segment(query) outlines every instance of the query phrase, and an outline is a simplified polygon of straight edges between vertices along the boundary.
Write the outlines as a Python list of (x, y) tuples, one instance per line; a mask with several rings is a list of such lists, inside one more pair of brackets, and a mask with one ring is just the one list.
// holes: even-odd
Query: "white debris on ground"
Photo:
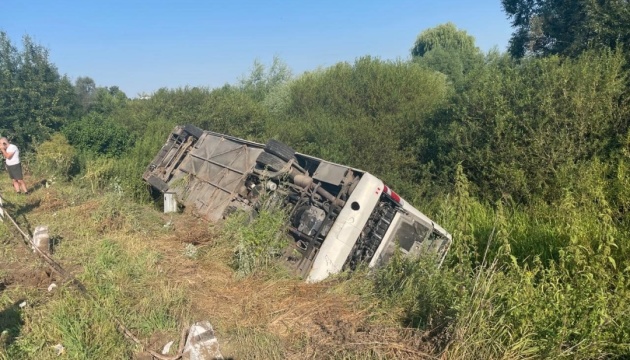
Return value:
[(224, 359), (219, 350), (219, 345), (214, 333), (212, 326), (208, 321), (196, 322), (191, 327), (186, 342), (182, 357), (185, 360), (205, 360)]
[(58, 344), (51, 347), (56, 351), (57, 356), (65, 354), (65, 348), (62, 344)]
[(24, 301), (18, 305), (20, 308), (24, 308), (27, 304), (27, 303), (28, 302)]
[(164, 355), (168, 354), (170, 351), (172, 344), (173, 346), (174, 341), (170, 341), (164, 346), (161, 353)]
[(52, 283), (48, 286), (48, 290), (49, 292), (51, 291), (58, 286), (54, 283)]
[(38, 248), (42, 252), (49, 253), (50, 243), (50, 237), (48, 233), (48, 226), (37, 226), (34, 231), (33, 236), (32, 242), (34, 247)]

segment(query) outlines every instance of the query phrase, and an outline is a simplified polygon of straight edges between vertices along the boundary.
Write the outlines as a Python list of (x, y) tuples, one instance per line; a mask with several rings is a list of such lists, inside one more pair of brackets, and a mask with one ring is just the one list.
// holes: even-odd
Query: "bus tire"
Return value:
[(265, 147), (265, 152), (272, 154), (276, 156), (284, 161), (288, 162), (289, 160), (294, 159), (295, 150), (285, 144), (271, 138), (267, 143)]

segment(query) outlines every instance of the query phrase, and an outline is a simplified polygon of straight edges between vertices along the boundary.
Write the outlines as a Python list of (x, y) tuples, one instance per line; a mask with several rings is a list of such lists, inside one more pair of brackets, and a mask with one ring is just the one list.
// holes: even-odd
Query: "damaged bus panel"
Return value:
[(143, 175), (144, 180), (162, 193), (173, 193), (179, 203), (207, 220), (218, 221), (235, 210), (256, 211), (261, 205), (262, 198), (284, 205), (288, 212), (287, 230), (293, 239), (291, 255), (285, 258), (297, 272), (312, 283), (347, 269), (353, 270), (361, 264), (376, 267), (388, 261), (398, 247), (405, 256), (418, 256), (424, 253), (432, 253), (441, 264), (452, 242), (450, 234), (407, 202), (375, 176), (365, 171), (337, 164), (296, 152), (287, 145), (274, 140), (261, 144), (185, 125), (176, 127)]

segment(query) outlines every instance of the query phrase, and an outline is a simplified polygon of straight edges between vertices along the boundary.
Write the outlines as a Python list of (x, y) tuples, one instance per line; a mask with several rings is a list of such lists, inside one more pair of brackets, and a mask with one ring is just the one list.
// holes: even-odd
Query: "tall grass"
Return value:
[[(626, 301), (630, 296), (630, 280), (628, 272), (628, 260), (621, 256), (626, 250), (627, 235), (614, 225), (602, 188), (592, 183), (598, 178), (593, 174), (580, 179), (592, 185), (580, 187), (591, 192), (578, 195), (568, 192), (562, 202), (524, 208), (507, 203), (483, 204), (469, 196), (467, 180), (462, 176), (458, 179), (453, 197), (445, 199), (440, 215), (446, 227), (456, 232), (456, 241), (444, 268), (436, 269), (426, 262), (395, 257), (389, 265), (377, 272), (374, 278), (374, 292), (384, 306), (404, 308), (400, 320), (403, 324), (420, 328), (428, 332), (436, 347), (447, 358), (459, 359), (570, 358), (585, 359), (627, 356), (630, 352), (630, 304)], [(582, 201), (587, 198), (597, 198), (599, 193), (599, 201)]]
[(255, 214), (241, 211), (236, 212), (229, 217), (225, 223), (222, 232), (223, 239), (234, 244), (234, 249), (233, 265), (239, 275), (244, 276), (259, 271), (269, 269), (277, 265), (277, 260), (288, 245), (288, 239), (285, 231), (287, 214), (282, 210), (275, 208), (261, 210)]
[[(163, 230), (159, 220), (143, 211), (138, 211), (140, 205), (131, 203), (118, 193), (110, 192), (108, 196), (74, 203), (71, 196), (64, 198), (66, 206), (29, 216), (28, 220), (51, 224), (50, 231), (61, 238), (55, 247), (54, 257), (87, 288), (87, 296), (69, 283), (63, 283), (57, 278), (58, 287), (48, 294), (37, 292), (27, 295), (29, 306), (21, 310), (23, 321), (20, 336), (5, 349), (0, 350), (0, 358), (13, 359), (51, 359), (59, 357), (52, 347), (57, 344), (63, 345), (66, 357), (77, 359), (120, 359), (133, 357), (139, 349), (136, 345), (123, 337), (114, 320), (118, 319), (140, 339), (145, 340), (157, 334), (178, 340), (182, 324), (187, 323), (189, 303), (180, 287), (165, 278), (161, 266), (163, 259), (161, 254), (153, 249), (151, 243), (147, 241)], [(60, 190), (48, 193), (48, 202), (57, 194), (65, 193), (62, 188), (71, 186), (57, 183), (54, 188)], [(19, 288), (12, 292), (16, 297), (21, 295)]]
[(159, 272), (155, 271), (158, 259), (157, 254), (144, 248), (130, 248), (112, 240), (102, 240), (84, 248), (90, 256), (83, 258), (84, 271), (78, 279), (87, 287), (89, 293), (87, 297), (75, 289), (62, 286), (46, 303), (25, 313), (25, 326), (27, 330), (6, 352), (10, 359), (45, 359), (58, 357), (51, 347), (58, 343), (63, 345), (68, 357), (79, 359), (112, 358), (130, 358), (137, 349), (135, 345), (123, 337), (113, 319), (119, 319), (138, 336), (143, 339), (156, 332), (170, 333), (173, 339), (177, 339), (180, 329), (180, 320), (186, 316), (186, 302), (183, 292), (159, 280)]

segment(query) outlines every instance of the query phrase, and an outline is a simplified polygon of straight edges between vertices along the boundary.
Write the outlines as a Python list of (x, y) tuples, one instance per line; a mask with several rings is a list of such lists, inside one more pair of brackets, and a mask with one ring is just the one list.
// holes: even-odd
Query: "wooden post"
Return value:
[(170, 213), (177, 212), (178, 208), (175, 193), (171, 192), (165, 192), (164, 195), (164, 213)]

